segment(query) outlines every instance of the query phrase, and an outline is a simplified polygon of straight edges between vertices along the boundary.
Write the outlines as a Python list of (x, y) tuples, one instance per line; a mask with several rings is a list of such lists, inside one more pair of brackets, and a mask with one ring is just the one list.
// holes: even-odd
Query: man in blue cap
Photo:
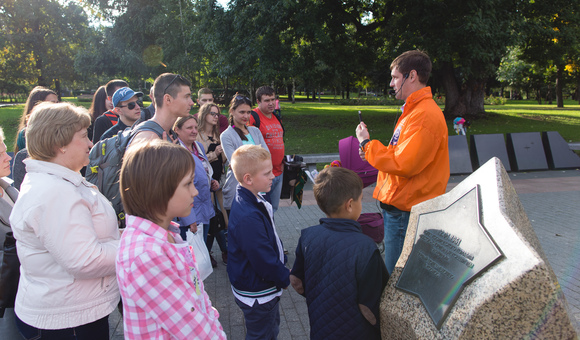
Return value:
[(141, 116), (141, 109), (138, 103), (138, 98), (143, 96), (143, 92), (136, 92), (127, 86), (116, 90), (112, 97), (112, 101), (114, 106), (114, 111), (119, 117), (118, 123), (109, 129), (101, 136), (101, 140), (115, 136), (120, 132), (133, 125)]

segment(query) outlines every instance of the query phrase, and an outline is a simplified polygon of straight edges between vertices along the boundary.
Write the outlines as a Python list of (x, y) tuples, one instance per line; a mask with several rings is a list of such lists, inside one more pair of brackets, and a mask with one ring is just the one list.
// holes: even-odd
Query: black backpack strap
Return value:
[(255, 125), (253, 125), (259, 129), (260, 127), (260, 118), (258, 114), (254, 109), (253, 111), (252, 109), (251, 114), (255, 121)]
[[(255, 125), (253, 125), (259, 129), (260, 127), (260, 118), (258, 113), (254, 110), (253, 111), (252, 109), (251, 114), (255, 121)], [(271, 113), (276, 117), (280, 124), (283, 130), (283, 137), (285, 134), (285, 129), (282, 123), (281, 117), (275, 112)]]
[(278, 120), (283, 130), (283, 138), (285, 134), (285, 129), (283, 124), (282, 123), (281, 116), (275, 112), (273, 112), (273, 114)]

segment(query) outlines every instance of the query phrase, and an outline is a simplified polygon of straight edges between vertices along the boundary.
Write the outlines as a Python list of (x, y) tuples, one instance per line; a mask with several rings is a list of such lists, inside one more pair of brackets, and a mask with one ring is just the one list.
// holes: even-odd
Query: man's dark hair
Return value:
[(105, 85), (105, 89), (108, 97), (112, 97), (116, 90), (123, 87), (129, 87), (128, 83), (126, 81), (119, 79), (114, 79), (110, 81)]
[(344, 203), (351, 199), (358, 200), (363, 191), (363, 184), (361, 179), (354, 171), (340, 167), (330, 167), (321, 171), (316, 178), (313, 190), (316, 201), (320, 209), (328, 216), (339, 213)]
[(163, 98), (165, 94), (169, 94), (171, 97), (175, 98), (181, 87), (184, 86), (191, 87), (191, 83), (186, 79), (180, 75), (176, 74), (168, 73), (163, 73), (157, 77), (154, 83), (154, 95), (156, 107), (162, 107), (163, 103)]
[(432, 64), (430, 59), (428, 55), (424, 52), (419, 50), (411, 50), (404, 53), (394, 59), (390, 66), (391, 71), (395, 66), (397, 69), (403, 76), (407, 76), (412, 70), (416, 70), (419, 80), (419, 82), (426, 85), (429, 79), (432, 68)]
[(261, 101), (262, 96), (264, 95), (268, 95), (270, 96), (275, 95), (275, 91), (272, 87), (268, 86), (261, 86), (263, 87), (259, 87), (256, 91), (256, 97), (257, 101)]

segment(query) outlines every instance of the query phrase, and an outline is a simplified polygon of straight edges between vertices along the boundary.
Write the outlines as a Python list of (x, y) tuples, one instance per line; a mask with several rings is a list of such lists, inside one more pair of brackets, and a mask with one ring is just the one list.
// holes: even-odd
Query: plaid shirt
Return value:
[[(168, 231), (150, 221), (134, 216), (127, 216), (127, 227), (122, 236), (116, 262), (118, 283), (123, 301), (123, 313), (125, 339), (227, 339), (218, 320), (219, 314), (212, 306), (209, 298), (205, 291), (191, 247), (181, 239), (176, 225), (172, 224)], [(175, 244), (169, 243), (166, 236), (170, 231), (175, 240)]]

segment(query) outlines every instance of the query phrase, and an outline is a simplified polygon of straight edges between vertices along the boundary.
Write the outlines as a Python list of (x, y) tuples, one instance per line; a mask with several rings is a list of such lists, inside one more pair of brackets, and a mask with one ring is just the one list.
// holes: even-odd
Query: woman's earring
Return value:
[(66, 149), (60, 149), (60, 151), (64, 154), (66, 151)]

